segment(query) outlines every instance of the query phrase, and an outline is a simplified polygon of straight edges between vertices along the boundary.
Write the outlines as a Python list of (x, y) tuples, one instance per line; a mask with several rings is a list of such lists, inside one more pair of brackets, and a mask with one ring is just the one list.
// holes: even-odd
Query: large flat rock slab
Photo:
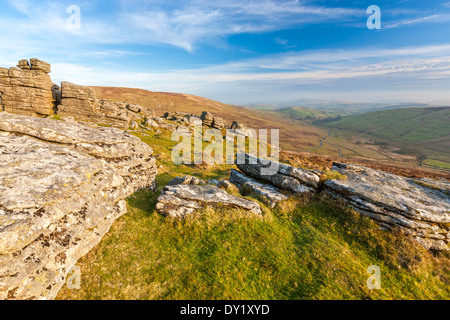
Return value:
[(176, 218), (183, 218), (199, 210), (208, 206), (216, 206), (218, 205), (226, 207), (239, 208), (243, 209), (258, 215), (262, 214), (260, 206), (255, 202), (228, 194), (227, 192), (215, 186), (209, 185), (192, 185), (178, 184), (180, 185), (166, 186), (164, 189), (160, 197), (158, 198), (157, 211), (164, 215)]
[(73, 121), (61, 121), (21, 116), (0, 112), (0, 299), (53, 299), (65, 281), (67, 274), (79, 259), (97, 245), (116, 218), (127, 212), (125, 198), (142, 188), (153, 187), (157, 171), (151, 148), (137, 138), (117, 129), (109, 128), (90, 127)]
[(411, 179), (356, 165), (335, 163), (333, 169), (347, 176), (348, 180), (330, 180), (325, 183), (326, 191), (334, 197), (342, 198), (360, 212), (376, 220), (385, 228), (399, 227), (415, 237), (425, 248), (436, 250), (450, 250), (450, 183), (445, 181), (437, 181), (429, 179)]

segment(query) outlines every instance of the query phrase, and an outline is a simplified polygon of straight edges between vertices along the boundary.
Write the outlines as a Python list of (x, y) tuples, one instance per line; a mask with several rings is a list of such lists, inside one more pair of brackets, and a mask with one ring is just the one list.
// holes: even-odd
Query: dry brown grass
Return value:
[(115, 101), (125, 101), (137, 104), (155, 111), (156, 115), (160, 116), (169, 111), (176, 111), (190, 113), (200, 116), (203, 111), (211, 112), (215, 116), (223, 118), (230, 126), (233, 121), (238, 121), (250, 128), (257, 129), (280, 129), (280, 134), (281, 148), (289, 150), (306, 150), (315, 147), (323, 137), (327, 134), (326, 130), (297, 122), (291, 119), (284, 119), (270, 112), (229, 105), (201, 97), (185, 94), (159, 92), (155, 92), (139, 89), (108, 87), (93, 87), (98, 99), (109, 99)]

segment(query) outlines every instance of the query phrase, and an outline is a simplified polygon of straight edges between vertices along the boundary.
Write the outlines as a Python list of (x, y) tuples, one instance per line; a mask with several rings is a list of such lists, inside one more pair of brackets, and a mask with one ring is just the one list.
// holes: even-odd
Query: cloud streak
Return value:
[[(98, 85), (140, 87), (155, 91), (167, 91), (191, 93), (203, 95), (213, 88), (219, 88), (217, 95), (206, 94), (208, 97), (230, 103), (238, 103), (232, 97), (236, 96), (240, 97), (247, 93), (255, 92), (260, 100), (283, 96), (288, 89), (295, 92), (295, 87), (301, 88), (306, 87), (316, 89), (338, 86), (343, 82), (362, 83), (367, 82), (366, 91), (372, 87), (389, 89), (393, 86), (407, 88), (416, 86), (418, 90), (431, 80), (448, 86), (450, 82), (450, 44), (439, 46), (413, 47), (397, 49), (384, 49), (374, 50), (368, 49), (340, 51), (334, 54), (329, 51), (291, 52), (286, 54), (238, 61), (202, 68), (160, 72), (120, 72), (95, 68), (81, 68), (69, 65), (54, 65), (54, 72), (58, 77), (64, 76), (66, 80), (77, 82), (87, 85)], [(446, 98), (450, 100), (450, 92)], [(372, 63), (367, 61), (373, 59)]]
[(10, 5), (24, 16), (23, 18), (2, 16), (4, 31), (11, 36), (19, 34), (23, 37), (37, 37), (47, 39), (56, 39), (63, 44), (69, 41), (80, 43), (89, 43), (122, 44), (126, 43), (143, 44), (161, 43), (176, 46), (191, 52), (199, 45), (221, 40), (228, 36), (237, 34), (269, 32), (306, 24), (335, 22), (339, 20), (350, 19), (364, 14), (362, 10), (306, 5), (298, 1), (251, 0), (247, 1), (230, 0), (226, 1), (213, 1), (191, 0), (181, 2), (163, 1), (144, 2), (140, 1), (122, 1), (119, 10), (105, 19), (89, 16), (89, 3), (80, 3), (83, 24), (81, 30), (69, 30), (66, 25), (68, 15), (65, 10), (72, 3), (68, 1), (56, 2), (52, 1), (34, 2), (27, 0), (9, 0)]

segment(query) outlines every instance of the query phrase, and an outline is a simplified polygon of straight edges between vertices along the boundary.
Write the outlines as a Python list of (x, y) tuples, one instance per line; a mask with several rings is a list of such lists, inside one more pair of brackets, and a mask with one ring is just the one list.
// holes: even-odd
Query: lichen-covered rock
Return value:
[(183, 218), (199, 210), (208, 206), (215, 206), (219, 205), (227, 207), (238, 208), (243, 209), (258, 215), (262, 214), (260, 206), (255, 202), (234, 196), (215, 186), (209, 185), (191, 185), (179, 184), (172, 186), (166, 186), (158, 200), (156, 208), (158, 212), (164, 215), (176, 218)]
[(450, 183), (428, 179), (412, 179), (399, 176), (357, 165), (335, 163), (333, 169), (347, 176), (347, 180), (330, 180), (325, 182), (326, 192), (337, 198), (341, 198), (353, 206), (357, 211), (374, 219), (383, 227), (389, 229), (395, 226), (399, 227), (417, 239), (426, 249), (441, 250), (450, 250)]
[(136, 138), (114, 128), (91, 127), (72, 121), (61, 121), (13, 115), (1, 111), (0, 121), (0, 299), (53, 299), (64, 284), (67, 274), (77, 261), (97, 244), (108, 230), (115, 219), (126, 212), (125, 198), (142, 188), (155, 186), (156, 167), (151, 148)]
[[(272, 161), (266, 161), (246, 153), (247, 154), (237, 154), (236, 164), (239, 169), (246, 174), (257, 179), (268, 182), (276, 187), (301, 194), (308, 193), (314, 193), (318, 188), (320, 177), (314, 172), (309, 170), (298, 168)], [(262, 168), (272, 168), (276, 171), (266, 175), (262, 173)], [(240, 159), (244, 159), (243, 163), (240, 163)]]
[(50, 69), (50, 65), (37, 59), (31, 59), (31, 64), (26, 60), (19, 61), (18, 68), (0, 68), (0, 111), (5, 111), (10, 113), (33, 116), (45, 116), (53, 113), (53, 97), (52, 88), (53, 84), (49, 75)]
[(187, 175), (188, 176), (181, 177), (177, 177), (170, 181), (167, 185), (169, 186), (182, 184), (189, 185), (205, 185), (208, 183), (207, 182), (196, 177), (191, 176)]
[(241, 194), (245, 195), (252, 194), (258, 196), (261, 200), (267, 204), (272, 208), (274, 208), (278, 202), (286, 200), (288, 197), (281, 193), (278, 189), (271, 185), (261, 183), (247, 176), (236, 170), (232, 169), (230, 177), (230, 181), (239, 187)]

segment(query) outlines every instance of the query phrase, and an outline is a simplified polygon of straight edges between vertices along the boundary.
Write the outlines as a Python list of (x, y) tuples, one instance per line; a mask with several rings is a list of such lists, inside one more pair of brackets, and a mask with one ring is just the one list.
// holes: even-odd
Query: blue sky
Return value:
[[(400, 101), (450, 103), (450, 0), (349, 1), (299, 0), (222, 0), (86, 1), (60, 1), (0, 0), (0, 67), (11, 67), (21, 58), (38, 58), (52, 63), (52, 78), (56, 83), (65, 80), (85, 85), (97, 85), (135, 87), (151, 90), (190, 93), (233, 104), (278, 103), (301, 99), (313, 99), (369, 102)], [(372, 4), (381, 8), (381, 30), (368, 30), (366, 23), (369, 15), (366, 10)], [(80, 29), (69, 28), (67, 21), (71, 15), (66, 9), (73, 4), (81, 9)]]

